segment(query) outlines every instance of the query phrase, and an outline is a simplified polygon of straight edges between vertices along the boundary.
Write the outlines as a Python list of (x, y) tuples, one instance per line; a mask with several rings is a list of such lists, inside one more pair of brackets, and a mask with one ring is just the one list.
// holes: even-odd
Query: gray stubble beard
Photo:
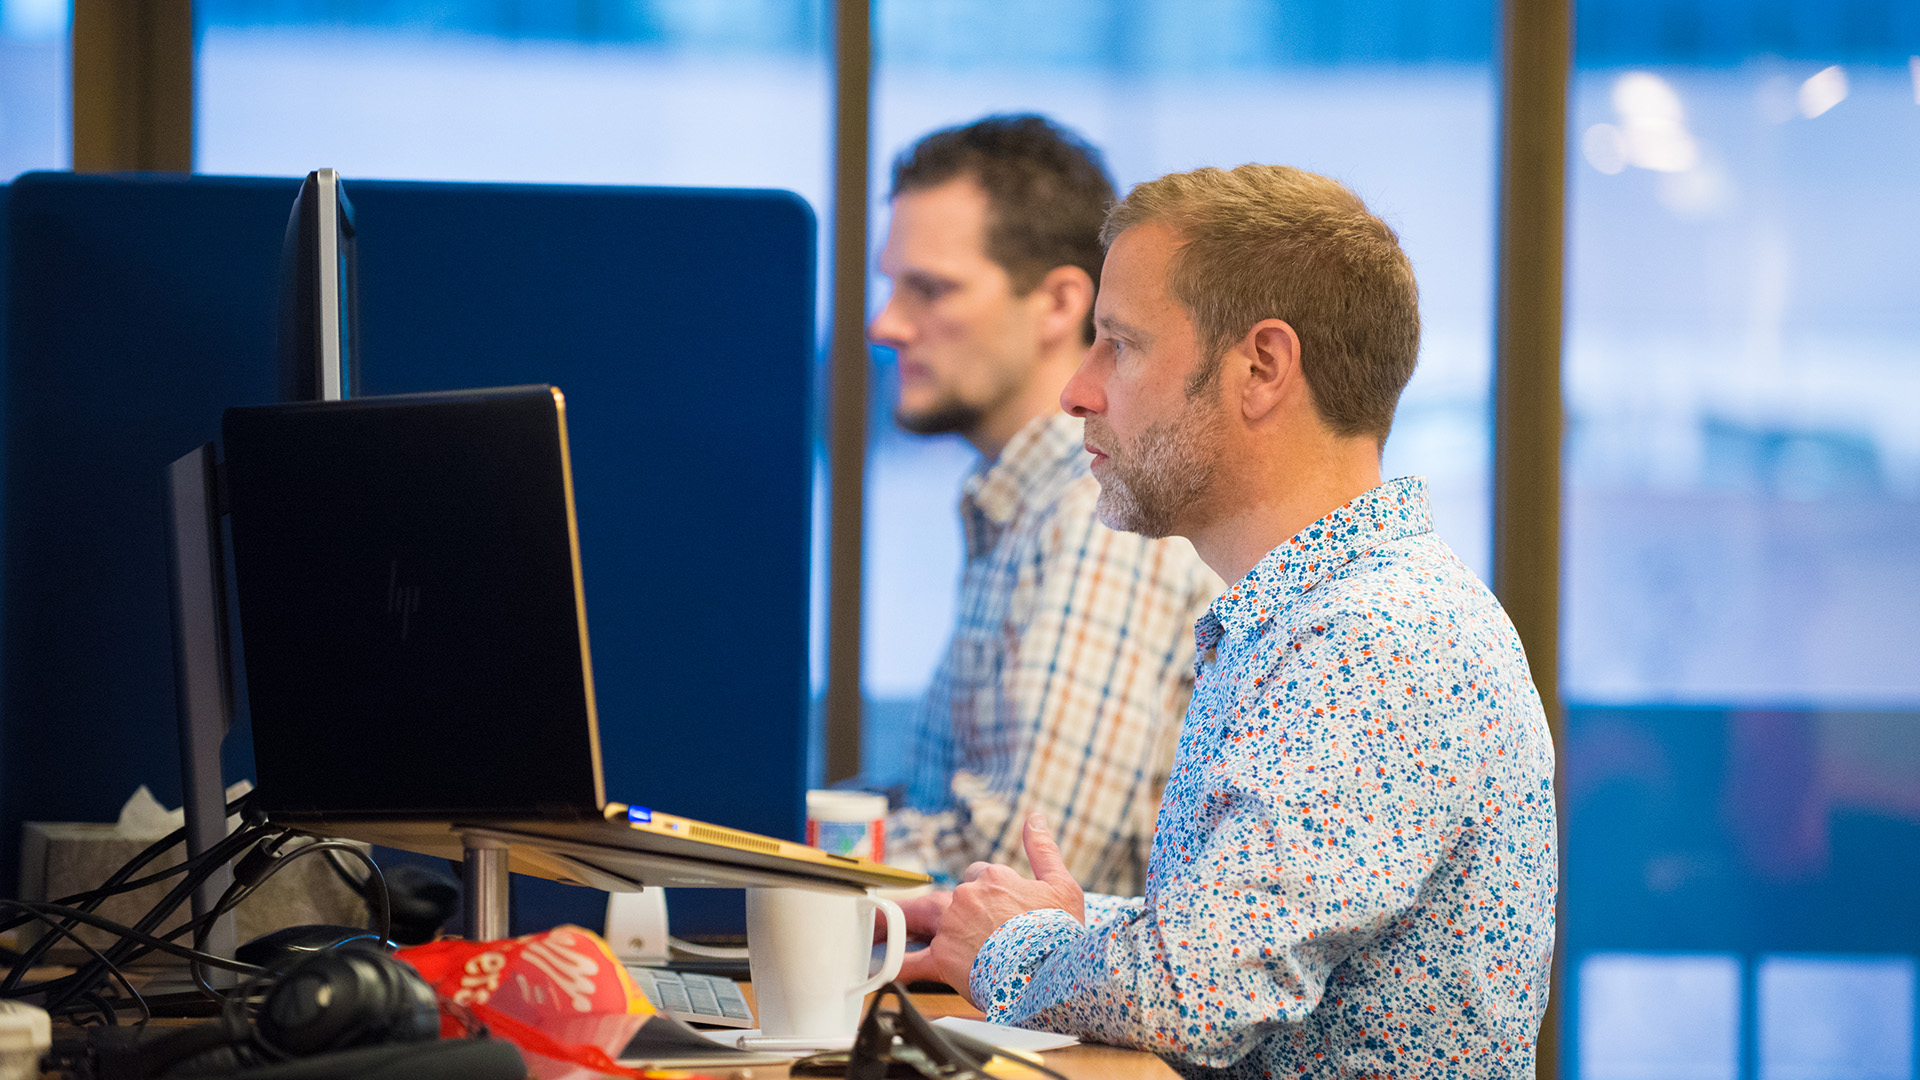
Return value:
[[(1219, 416), (1203, 412), (1204, 403), (1194, 400), (1178, 418), (1156, 422), (1109, 456), (1095, 510), (1100, 521), (1110, 528), (1156, 539), (1173, 535), (1181, 518), (1211, 493), (1219, 470)], [(1112, 433), (1096, 418), (1088, 418), (1088, 427), (1105, 430), (1109, 447)]]

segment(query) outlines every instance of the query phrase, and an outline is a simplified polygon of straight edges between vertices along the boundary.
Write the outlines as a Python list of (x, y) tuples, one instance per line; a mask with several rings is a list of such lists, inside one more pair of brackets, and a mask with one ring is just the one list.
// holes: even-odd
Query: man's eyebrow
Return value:
[(949, 286), (955, 284), (955, 279), (930, 270), (918, 267), (903, 268), (896, 276), (896, 281), (907, 282), (920, 287), (930, 287)]
[(1110, 336), (1120, 336), (1128, 338), (1137, 342), (1142, 341), (1149, 336), (1138, 328), (1110, 315), (1097, 317), (1096, 325)]

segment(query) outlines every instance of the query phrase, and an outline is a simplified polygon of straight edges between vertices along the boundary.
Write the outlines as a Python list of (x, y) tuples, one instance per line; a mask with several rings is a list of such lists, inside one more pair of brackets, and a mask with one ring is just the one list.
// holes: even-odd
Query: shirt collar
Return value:
[(1216, 645), (1223, 635), (1256, 633), (1294, 598), (1333, 576), (1341, 567), (1381, 545), (1433, 531), (1425, 478), (1408, 476), (1373, 488), (1319, 519), (1265, 555), (1246, 576), (1216, 599), (1195, 628), (1201, 654)]
[(1083, 420), (1063, 413), (1053, 413), (1031, 420), (1016, 433), (995, 460), (981, 460), (962, 486), (961, 511), (966, 527), (969, 557), (990, 548), (998, 535), (1028, 507), (1053, 503), (1062, 481), (1084, 470), (1091, 460), (1084, 447)]

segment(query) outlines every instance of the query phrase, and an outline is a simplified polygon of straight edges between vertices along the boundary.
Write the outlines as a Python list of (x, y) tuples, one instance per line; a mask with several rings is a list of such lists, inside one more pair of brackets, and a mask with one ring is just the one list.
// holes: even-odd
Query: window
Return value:
[(1911, 193), (1920, 158), (1920, 16), (1911, 5), (1605, 1), (1580, 5), (1570, 131), (1562, 685), (1569, 709), (1560, 772), (1567, 831), (1563, 943), (1581, 1020), (1569, 1040), (1583, 1077), (1611, 1053), (1607, 1034), (1587, 1025), (1593, 957), (1714, 949), (1742, 965), (1741, 1077), (1913, 1077), (1913, 959), (1920, 944), (1920, 688), (1920, 413), (1920, 219)]
[(1586, 1080), (1737, 1080), (1740, 1074), (1741, 967), (1737, 957), (1717, 955), (1590, 954), (1579, 964), (1580, 1002), (1577, 1019), (1581, 1045), (1579, 1075)]
[(0, 0), (0, 184), (26, 171), (69, 168), (71, 156), (69, 85), (70, 54), (68, 46), (70, 11), (69, 0)]
[[(884, 237), (887, 175), (892, 157), (928, 131), (998, 112), (1040, 112), (1068, 125), (1102, 148), (1120, 189), (1174, 170), (1257, 161), (1298, 165), (1346, 181), (1399, 232), (1420, 280), (1424, 331), (1421, 359), (1386, 448), (1385, 475), (1425, 474), (1431, 482), (1438, 531), (1483, 576), (1490, 562), (1488, 501), (1494, 180), (1495, 82), (1489, 63), (1494, 5), (1414, 0), (1359, 6), (1324, 0), (1288, 4), (1114, 0), (1042, 5), (965, 0), (936, 3), (890, 1), (876, 6), (874, 236)], [(864, 688), (868, 703), (863, 753), (868, 776), (885, 780), (905, 768), (907, 719), (943, 653), (961, 561), (957, 490), (976, 456), (963, 442), (906, 435), (891, 424), (891, 356), (879, 349), (871, 445), (867, 548), (868, 574)], [(884, 303), (886, 282), (874, 280), (874, 304)]]
[(823, 5), (762, 0), (709, 3), (449, 4), (415, 0), (369, 5), (333, 0), (316, 4), (253, 0), (208, 0), (196, 6), (202, 34), (198, 57), (200, 172), (294, 175), (328, 164), (350, 177), (773, 187), (798, 191), (818, 209), (825, 206), (830, 145)]

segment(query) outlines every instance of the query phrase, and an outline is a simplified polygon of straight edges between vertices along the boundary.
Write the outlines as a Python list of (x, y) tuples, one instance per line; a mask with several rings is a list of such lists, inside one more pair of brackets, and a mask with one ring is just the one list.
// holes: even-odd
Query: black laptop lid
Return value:
[(223, 422), (236, 582), (261, 806), (282, 816), (451, 818), (598, 817), (603, 798), (562, 396), (550, 386), (231, 408)]

